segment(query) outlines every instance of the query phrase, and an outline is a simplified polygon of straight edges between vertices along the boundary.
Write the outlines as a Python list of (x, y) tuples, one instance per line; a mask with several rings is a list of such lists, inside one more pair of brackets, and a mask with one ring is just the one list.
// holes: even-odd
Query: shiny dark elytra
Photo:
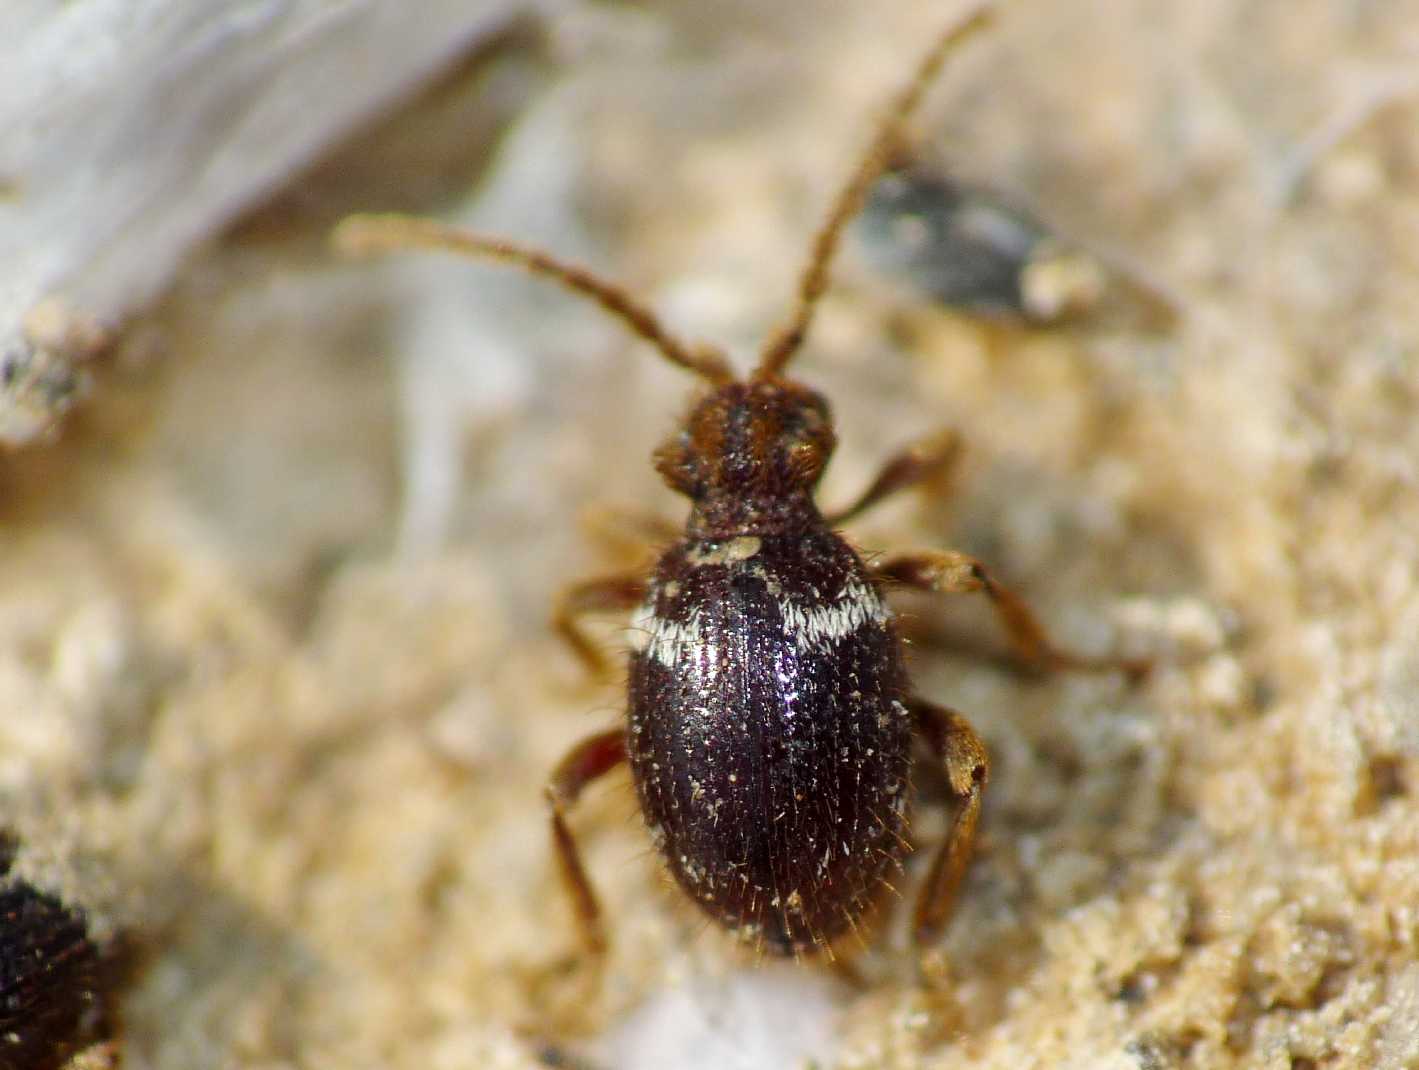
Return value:
[(571, 749), (547, 786), (556, 856), (586, 944), (597, 955), (606, 948), (601, 910), (566, 817), (586, 784), (627, 761), (652, 838), (681, 888), (711, 919), (760, 948), (793, 956), (826, 949), (861, 925), (906, 853), (912, 740), (921, 738), (935, 755), (959, 804), (947, 838), (936, 854), (915, 910), (915, 937), (925, 941), (942, 925), (970, 856), (989, 768), (985, 748), (963, 716), (912, 695), (884, 584), (944, 593), (982, 591), (992, 600), (1020, 656), (1042, 667), (1117, 668), (1119, 661), (1076, 658), (1051, 645), (1027, 608), (976, 560), (956, 552), (919, 552), (866, 563), (833, 529), (886, 497), (948, 467), (960, 451), (956, 435), (944, 432), (912, 445), (891, 459), (853, 506), (824, 516), (812, 497), (836, 441), (827, 401), (782, 374), (803, 340), (844, 228), (902, 137), (903, 125), (952, 47), (987, 19), (979, 11), (941, 37), (900, 94), (816, 237), (791, 315), (766, 344), (754, 373), (738, 380), (718, 349), (682, 344), (642, 304), (586, 270), (533, 249), (402, 216), (360, 216), (344, 221), (335, 238), (347, 252), (432, 247), (507, 261), (560, 282), (596, 301), (709, 386), (684, 423), (655, 453), (655, 466), (669, 486), (692, 503), (687, 528), (651, 573), (612, 576), (577, 584), (566, 593), (556, 615), (557, 628), (589, 666), (602, 667), (602, 657), (577, 624), (589, 612), (634, 610), (627, 725), (594, 735)]
[[(802, 511), (773, 525), (710, 526), (664, 555), (655, 572), (630, 671), (629, 759), (645, 816), (679, 883), (716, 920), (775, 951), (800, 952), (834, 939), (866, 912), (902, 851), (912, 735), (899, 637), (863, 563), (813, 508), (806, 485), (792, 494)], [(735, 399), (753, 421), (773, 413), (776, 398)]]

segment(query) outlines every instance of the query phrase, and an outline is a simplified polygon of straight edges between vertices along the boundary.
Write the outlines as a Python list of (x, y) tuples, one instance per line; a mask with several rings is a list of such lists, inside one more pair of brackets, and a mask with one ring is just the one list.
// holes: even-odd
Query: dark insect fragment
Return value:
[[(60, 1066), (80, 1049), (103, 1039), (109, 1031), (105, 994), (111, 982), (112, 962), (104, 950), (91, 941), (84, 913), (65, 905), (62, 901), (22, 880), (0, 877), (0, 1070), (49, 1070)], [(0, 839), (0, 875), (8, 872), (14, 853), (13, 841)]]
[(976, 314), (1050, 322), (1087, 311), (1099, 302), (1104, 285), (1102, 269), (1092, 257), (1064, 243), (1036, 219), (991, 190), (959, 181), (931, 165), (911, 160), (884, 174), (874, 185), (854, 230), (859, 246), (876, 269), (899, 278), (938, 301)]

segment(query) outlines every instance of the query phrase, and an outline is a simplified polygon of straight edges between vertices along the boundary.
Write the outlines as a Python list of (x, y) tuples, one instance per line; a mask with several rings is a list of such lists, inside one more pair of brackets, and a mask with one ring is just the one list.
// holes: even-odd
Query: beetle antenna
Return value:
[(603, 279), (585, 267), (561, 260), (540, 250), (504, 240), (482, 236), (429, 219), (398, 214), (358, 214), (347, 217), (335, 229), (331, 238), (337, 249), (353, 256), (415, 248), (435, 249), (517, 265), (532, 274), (556, 280), (569, 289), (590, 299), (621, 321), (636, 335), (654, 345), (668, 360), (718, 385), (733, 380), (733, 372), (724, 356), (713, 347), (688, 346), (671, 334), (652, 311), (637, 301), (622, 288)]
[(827, 287), (830, 267), (846, 225), (858, 212), (869, 189), (883, 171), (903, 137), (903, 129), (949, 54), (962, 42), (989, 23), (995, 15), (991, 7), (983, 5), (946, 31), (924, 56), (915, 73), (890, 106), (866, 152), (833, 203), (830, 211), (814, 238), (806, 266), (801, 276), (793, 312), (767, 342), (753, 377), (761, 380), (776, 377), (799, 349), (810, 326), (817, 302)]

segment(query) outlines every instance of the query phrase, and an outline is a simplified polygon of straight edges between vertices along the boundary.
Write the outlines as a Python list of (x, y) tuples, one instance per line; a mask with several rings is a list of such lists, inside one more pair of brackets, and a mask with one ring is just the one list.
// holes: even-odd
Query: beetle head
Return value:
[(799, 506), (810, 499), (836, 443), (829, 406), (824, 396), (807, 387), (777, 378), (747, 380), (719, 386), (695, 404), (682, 427), (656, 450), (655, 466), (670, 487), (695, 502), (700, 512), (726, 521), (779, 512), (786, 506)]

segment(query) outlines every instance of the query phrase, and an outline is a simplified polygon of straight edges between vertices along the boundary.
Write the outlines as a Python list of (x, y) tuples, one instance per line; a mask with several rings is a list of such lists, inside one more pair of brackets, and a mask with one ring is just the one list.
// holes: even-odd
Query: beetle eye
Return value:
[(694, 499), (699, 492), (699, 475), (692, 450), (687, 435), (679, 434), (666, 441), (655, 453), (653, 458), (654, 466), (670, 488)]
[(797, 481), (809, 483), (816, 479), (823, 467), (824, 458), (822, 448), (811, 439), (800, 439), (790, 446), (787, 454), (788, 464)]

